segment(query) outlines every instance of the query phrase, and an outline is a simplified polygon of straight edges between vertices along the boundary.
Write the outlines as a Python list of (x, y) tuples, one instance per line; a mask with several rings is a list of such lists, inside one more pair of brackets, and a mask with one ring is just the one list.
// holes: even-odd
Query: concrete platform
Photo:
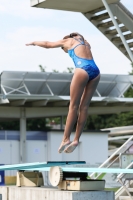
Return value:
[(115, 192), (107, 191), (83, 191), (85, 192), (79, 191), (61, 191), (57, 189), (51, 188), (47, 188), (43, 187), (39, 188), (35, 187), (18, 187), (12, 186), (6, 187), (8, 186), (3, 186), (1, 187), (0, 188), (0, 194), (2, 194), (2, 200), (58, 200), (82, 200), (80, 199), (89, 200), (115, 200), (114, 193)]

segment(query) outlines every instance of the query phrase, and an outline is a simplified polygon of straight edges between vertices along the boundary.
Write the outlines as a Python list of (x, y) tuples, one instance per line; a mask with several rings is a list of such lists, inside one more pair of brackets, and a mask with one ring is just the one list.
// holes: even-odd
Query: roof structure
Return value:
[[(45, 113), (51, 109), (51, 113), (54, 108), (57, 116), (57, 110), (61, 109), (65, 109), (66, 114), (67, 113), (70, 99), (70, 92), (69, 94), (71, 79), (72, 81), (73, 74), (69, 73), (61, 73), (39, 72), (30, 72), (4, 71), (1, 75), (1, 89), (0, 98), (1, 100), (0, 109), (8, 107), (9, 108), (13, 107), (15, 109), (19, 107), (24, 108), (22, 107), (29, 108), (40, 108), (40, 110), (45, 107)], [(133, 80), (133, 76), (129, 75), (112, 75), (102, 74), (99, 84), (95, 92), (90, 105), (90, 109), (94, 110), (96, 115), (96, 112), (105, 113), (99, 108), (103, 107), (106, 108), (110, 107), (111, 109), (115, 107), (114, 111), (117, 112), (117, 107), (119, 107), (118, 112), (131, 110), (131, 107), (133, 107), (133, 98), (124, 98), (124, 94), (127, 89), (132, 86)]]
[[(126, 126), (118, 127), (109, 128), (101, 129), (103, 131), (110, 131), (109, 136), (114, 138), (110, 138), (110, 141), (114, 139), (115, 141), (116, 139), (116, 138), (120, 139), (120, 137), (124, 139), (124, 136), (126, 138), (127, 136), (127, 138), (131, 137), (132, 134), (133, 136), (133, 127), (131, 124), (130, 126)], [(114, 137), (115, 136), (116, 136), (118, 137)]]
[[(30, 0), (31, 6), (39, 7), (40, 8), (44, 8), (60, 10), (72, 11), (85, 13), (91, 11), (95, 9), (97, 9), (103, 6), (103, 5), (102, 1), (98, 0), (77, 0), (79, 1), (75, 0), (64, 0), (62, 4), (62, 0), (55, 0), (57, 1), (53, 0)], [(107, 0), (108, 3), (114, 3), (119, 2), (119, 0)]]
[[(31, 101), (38, 99), (47, 99), (48, 101), (47, 103), (52, 100), (52, 101), (60, 99), (65, 100), (70, 100), (69, 94), (71, 79), (72, 81), (73, 74), (71, 73), (59, 73), (37, 72), (22, 72), (10, 71), (6, 71), (1, 74), (1, 97), (5, 98), (11, 101), (18, 99), (25, 99), (25, 103), (23, 104), (26, 104), (26, 100), (28, 101), (33, 100)], [(94, 96), (93, 101), (97, 97), (99, 102), (106, 98), (110, 99), (110, 100), (115, 98), (116, 99), (123, 98), (124, 96), (125, 91), (131, 86), (132, 86), (133, 80), (133, 76), (131, 75), (112, 75), (102, 74), (101, 77), (99, 84), (95, 93), (94, 92)], [(129, 101), (131, 100), (130, 98)]]

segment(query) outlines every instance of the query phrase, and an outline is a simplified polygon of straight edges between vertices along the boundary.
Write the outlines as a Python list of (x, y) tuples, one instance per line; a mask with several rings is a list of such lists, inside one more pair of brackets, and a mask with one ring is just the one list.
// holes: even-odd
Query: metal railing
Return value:
[[(112, 154), (105, 162), (98, 167), (98, 168), (102, 168), (106, 166), (106, 168), (108, 168), (114, 164), (119, 158), (119, 155), (117, 154), (122, 154), (123, 153), (130, 148), (131, 145), (133, 145), (133, 141), (131, 140), (133, 140), (133, 136), (131, 136), (125, 143)], [(95, 178), (95, 175), (96, 173), (95, 172), (89, 175), (90, 178), (98, 179), (103, 173), (98, 174)], [(118, 155), (110, 164), (109, 162), (117, 155)]]
[[(117, 177), (117, 181), (123, 186), (120, 188), (119, 189), (115, 194), (117, 200), (119, 197), (120, 195), (121, 197), (121, 191), (124, 191), (122, 192), (126, 191), (126, 192), (130, 198), (132, 200), (133, 200), (133, 198), (131, 194), (130, 193), (129, 189), (128, 189), (130, 186), (129, 182), (131, 181), (133, 182), (133, 177), (131, 178), (125, 178), (124, 183), (122, 179), (125, 175), (125, 173), (120, 173)], [(129, 164), (126, 168), (127, 169), (133, 168), (133, 162)], [(127, 180), (128, 182), (126, 182)]]

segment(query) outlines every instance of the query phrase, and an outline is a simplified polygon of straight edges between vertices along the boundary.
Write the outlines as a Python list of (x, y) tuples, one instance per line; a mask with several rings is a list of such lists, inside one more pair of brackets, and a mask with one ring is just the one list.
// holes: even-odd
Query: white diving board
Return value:
[[(16, 164), (10, 165), (4, 165), (0, 166), (0, 171), (7, 170), (29, 170), (27, 169), (32, 170), (34, 167), (36, 170), (40, 170), (40, 168), (45, 169), (45, 168), (49, 168), (55, 166), (69, 165), (82, 164), (86, 164), (86, 162), (84, 161), (49, 161), (47, 162), (43, 162), (39, 163), (41, 162), (31, 163)], [(44, 169), (43, 171), (45, 171)]]
[[(72, 167), (66, 168), (68, 167), (62, 167), (62, 170), (65, 172), (82, 172), (93, 173), (91, 172), (100, 173), (116, 173), (116, 174), (118, 173), (133, 174), (133, 169), (129, 169), (115, 168), (84, 168)], [(50, 169), (50, 167), (47, 167), (43, 168), (36, 168), (28, 169), (28, 171), (38, 171), (36, 170), (43, 171), (49, 171)], [(27, 170), (26, 168), (22, 168), (21, 170)]]
[(7, 170), (30, 171), (49, 171), (51, 167), (58, 166), (63, 166), (61, 167), (64, 172), (82, 172), (93, 173), (91, 172), (100, 173), (122, 173), (133, 174), (133, 169), (129, 169), (115, 168), (97, 168), (79, 167), (63, 167), (65, 166), (79, 164), (86, 164), (86, 162), (84, 161), (64, 161), (58, 162), (59, 161), (55, 162), (48, 162), (38, 163), (40, 162), (34, 163), (17, 164), (13, 165), (6, 165), (0, 166), (0, 171)]
[[(115, 168), (89, 168), (85, 167), (87, 168), (70, 167), (66, 168), (68, 167), (62, 167), (63, 172), (81, 172), (94, 173), (92, 172), (99, 173), (106, 173), (113, 174), (111, 173), (116, 174), (122, 173), (127, 174), (133, 174), (133, 169), (129, 169)], [(46, 168), (41, 167), (43, 168), (39, 167), (41, 168), (36, 168), (28, 169), (28, 171), (38, 171), (36, 170), (43, 171), (49, 171), (50, 169), (50, 167), (44, 167)], [(26, 168), (22, 168), (21, 170), (27, 170)]]
[[(111, 173), (116, 174), (122, 173), (127, 174), (133, 174), (133, 169), (129, 169), (115, 168), (86, 168), (88, 167), (84, 168), (86, 167), (83, 168), (79, 167), (81, 168), (77, 167), (62, 167), (63, 172), (81, 172), (94, 173), (92, 172), (99, 173), (106, 173), (113, 174)], [(50, 167), (44, 167), (46, 168), (41, 167), (43, 168), (37, 168), (27, 169), (30, 171), (38, 171), (36, 170), (43, 171), (49, 171), (50, 169)], [(24, 170), (28, 170), (25, 168), (21, 169)]]
[(86, 172), (90, 173), (94, 172), (99, 173), (129, 173), (127, 174), (133, 173), (133, 169), (129, 169), (115, 168), (76, 168), (78, 167), (74, 168), (68, 168), (64, 167), (66, 168), (63, 167), (62, 169), (65, 173), (65, 171), (70, 172)]

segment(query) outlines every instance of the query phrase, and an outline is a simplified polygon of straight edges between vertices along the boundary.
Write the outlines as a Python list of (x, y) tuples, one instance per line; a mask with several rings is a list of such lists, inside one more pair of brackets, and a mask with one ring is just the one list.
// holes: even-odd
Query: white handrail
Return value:
[[(122, 153), (128, 149), (133, 143), (132, 144), (128, 144), (133, 138), (133, 136), (131, 136), (125, 143), (112, 154), (105, 162), (98, 167), (98, 168), (102, 168), (103, 167), (116, 155), (120, 153)], [(90, 175), (89, 175), (91, 179), (95, 174), (95, 172), (93, 173)], [(113, 164), (108, 165), (110, 166)], [(108, 166), (107, 167), (108, 169)]]

